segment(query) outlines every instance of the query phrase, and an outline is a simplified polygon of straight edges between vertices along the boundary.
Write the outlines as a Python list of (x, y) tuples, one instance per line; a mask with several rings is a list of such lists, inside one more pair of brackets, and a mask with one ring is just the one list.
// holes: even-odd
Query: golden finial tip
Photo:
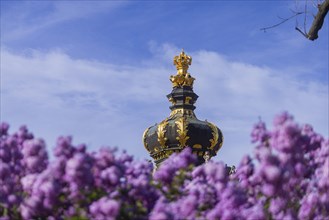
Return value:
[(182, 72), (186, 72), (189, 66), (190, 65), (191, 65), (192, 58), (186, 54), (185, 53), (183, 48), (182, 51), (179, 55), (174, 57), (174, 65), (176, 65), (178, 71), (180, 69), (184, 71)]

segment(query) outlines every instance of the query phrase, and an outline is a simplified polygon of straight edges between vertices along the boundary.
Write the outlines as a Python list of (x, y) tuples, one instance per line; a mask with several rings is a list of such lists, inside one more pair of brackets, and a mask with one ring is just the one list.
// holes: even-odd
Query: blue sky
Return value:
[[(140, 159), (149, 158), (140, 140), (144, 129), (168, 116), (170, 112), (166, 96), (171, 90), (170, 76), (176, 72), (172, 62), (173, 56), (178, 54), (182, 48), (194, 58), (189, 72), (196, 78), (194, 90), (199, 96), (196, 112), (199, 119), (214, 122), (224, 133), (224, 145), (216, 159), (231, 164), (237, 164), (242, 155), (252, 152), (249, 135), (253, 125), (260, 117), (271, 127), (273, 116), (285, 110), (293, 114), (298, 122), (312, 124), (316, 130), (328, 138), (328, 17), (319, 35), (319, 39), (313, 42), (307, 40), (294, 30), (296, 19), (263, 33), (258, 29), (280, 22), (279, 17), (289, 17), (292, 10), (303, 10), (303, 2), (286, 1), (15, 1), (1, 1), (1, 121), (10, 122), (12, 132), (22, 124), (26, 124), (37, 137), (45, 138), (50, 152), (59, 135), (73, 135), (75, 143), (87, 143), (92, 151), (102, 146), (116, 146), (126, 150)], [(304, 21), (301, 16), (297, 21), (301, 27)], [(315, 11), (310, 0), (309, 11)], [(308, 17), (308, 25), (313, 21)]]

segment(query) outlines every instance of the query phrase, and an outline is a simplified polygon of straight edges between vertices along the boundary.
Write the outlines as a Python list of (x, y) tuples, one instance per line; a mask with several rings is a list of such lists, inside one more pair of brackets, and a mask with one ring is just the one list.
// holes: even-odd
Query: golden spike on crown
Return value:
[(185, 54), (183, 48), (182, 51), (179, 56), (175, 56), (174, 59), (174, 64), (176, 67), (178, 71), (177, 73), (180, 74), (186, 73), (189, 67), (189, 65), (191, 65), (192, 60), (191, 56), (189, 56)]

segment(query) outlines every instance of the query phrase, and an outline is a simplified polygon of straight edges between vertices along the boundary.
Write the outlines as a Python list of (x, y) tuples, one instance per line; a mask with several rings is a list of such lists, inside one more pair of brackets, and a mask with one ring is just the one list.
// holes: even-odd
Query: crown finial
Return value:
[(177, 73), (179, 74), (183, 74), (186, 73), (189, 67), (190, 64), (191, 66), (192, 58), (192, 57), (185, 54), (184, 49), (182, 49), (182, 51), (179, 56), (175, 56), (174, 59), (174, 64), (176, 67), (178, 71)]
[(182, 52), (177, 56), (175, 56), (173, 62), (177, 69), (177, 74), (173, 76), (170, 77), (170, 81), (172, 82), (174, 89), (175, 87), (179, 87), (188, 86), (193, 87), (193, 83), (195, 79), (187, 72), (190, 64), (191, 66), (192, 58), (192, 57), (185, 54), (184, 49), (182, 49)]
[(212, 157), (216, 155), (218, 151), (222, 146), (223, 140), (223, 136), (219, 128), (210, 122), (198, 120), (194, 112), (195, 107), (194, 105), (198, 98), (198, 95), (193, 92), (193, 85), (194, 79), (187, 70), (191, 62), (192, 58), (184, 53), (183, 49), (178, 55), (174, 57), (174, 64), (177, 68), (177, 74), (170, 76), (170, 80), (173, 86), (172, 92), (166, 96), (172, 104), (169, 108), (171, 111), (170, 115), (161, 122), (146, 129), (143, 135), (143, 140), (144, 146), (154, 160), (156, 167), (159, 167), (161, 163), (169, 157), (172, 153), (181, 151), (185, 148), (190, 148), (193, 153), (197, 155), (196, 165), (209, 161)]

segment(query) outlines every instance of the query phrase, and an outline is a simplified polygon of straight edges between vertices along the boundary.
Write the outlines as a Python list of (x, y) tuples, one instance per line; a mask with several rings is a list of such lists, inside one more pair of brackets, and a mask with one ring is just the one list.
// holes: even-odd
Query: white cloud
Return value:
[[(222, 151), (223, 153), (222, 158), (235, 158), (238, 154), (240, 158), (243, 153), (252, 151), (249, 135), (253, 124), (257, 122), (259, 117), (268, 123), (268, 127), (271, 127), (272, 120), (273, 116), (285, 110), (293, 114), (298, 122), (312, 124), (318, 132), (327, 136), (328, 132), (328, 84), (301, 80), (295, 77), (301, 74), (292, 74), (283, 70), (279, 70), (230, 61), (217, 53), (203, 51), (205, 52), (196, 52), (193, 57), (195, 61), (193, 67), (194, 76), (198, 78), (195, 84), (195, 90), (200, 96), (198, 106), (204, 117), (210, 117), (223, 129), (225, 142)], [(292, 67), (288, 67), (290, 71), (295, 69)], [(297, 65), (296, 71), (300, 68)]]
[[(154, 52), (153, 57), (138, 66), (126, 66), (87, 60), (77, 60), (60, 51), (52, 51), (44, 53), (34, 51), (28, 55), (13, 53), (7, 50), (1, 50), (1, 120), (8, 121), (16, 129), (21, 123), (26, 123), (36, 135), (46, 138), (49, 148), (53, 147), (56, 138), (60, 135), (72, 134), (76, 143), (84, 142), (95, 148), (108, 144), (112, 146), (116, 145), (141, 158), (148, 157), (142, 145), (141, 137), (145, 128), (163, 119), (169, 115), (169, 103), (164, 95), (170, 93), (171, 87), (168, 77), (175, 72), (175, 67), (171, 65), (173, 56), (179, 53), (179, 49), (169, 44), (160, 46), (153, 44), (150, 49)], [(258, 116), (270, 123), (274, 115), (286, 109), (295, 115), (298, 121), (313, 124), (316, 130), (324, 134), (328, 134), (328, 85), (310, 81), (302, 81), (297, 78), (298, 74), (293, 74), (268, 67), (262, 67), (233, 61), (218, 53), (207, 51), (196, 51), (191, 53), (193, 60), (190, 72), (196, 79), (194, 90), (199, 96), (196, 112), (199, 119), (207, 119), (215, 123), (223, 130), (225, 141), (218, 157), (229, 164), (237, 164), (242, 155), (252, 151), (249, 136), (252, 126), (258, 120)], [(289, 70), (299, 69), (289, 66)]]
[[(86, 1), (82, 4), (72, 1), (54, 1), (50, 2), (25, 2), (17, 4), (11, 4), (12, 7), (6, 7), (7, 10), (3, 9), (1, 17), (1, 26), (3, 30), (2, 41), (10, 41), (19, 39), (48, 27), (65, 22), (73, 20), (86, 18), (97, 13), (109, 12), (122, 6), (127, 4), (127, 2), (89, 1), (91, 2)], [(18, 16), (13, 16), (14, 13)]]

